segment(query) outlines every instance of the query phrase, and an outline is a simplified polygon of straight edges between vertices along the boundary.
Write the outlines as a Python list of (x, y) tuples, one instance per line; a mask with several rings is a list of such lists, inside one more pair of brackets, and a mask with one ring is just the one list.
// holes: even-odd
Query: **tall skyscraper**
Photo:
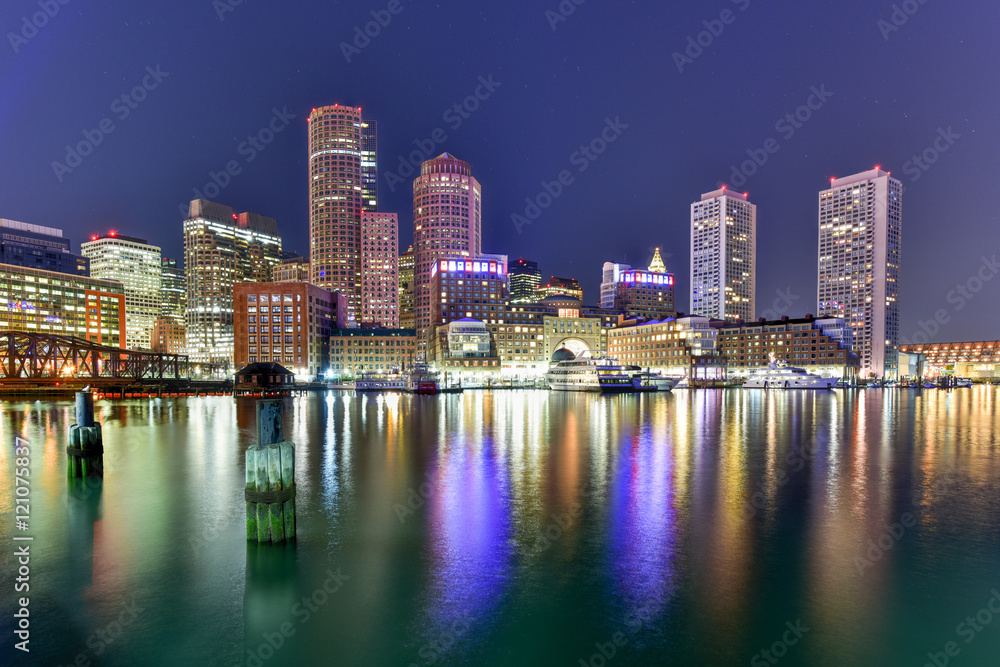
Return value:
[(616, 296), (616, 291), (620, 276), (624, 272), (632, 268), (629, 264), (619, 263), (605, 262), (603, 266), (602, 277), (602, 281), (600, 291), (600, 307), (609, 310), (613, 308)]
[(843, 318), (853, 330), (854, 350), (861, 359), (861, 375), (894, 376), (897, 364), (899, 335), (899, 295), (902, 185), (887, 172), (878, 168), (833, 180), (830, 187), (819, 192), (818, 316)]
[(231, 363), (233, 359), (233, 304), (234, 284), (244, 282), (268, 282), (274, 265), (278, 264), (282, 256), (281, 243), (275, 219), (253, 213), (234, 214), (231, 207), (205, 200), (193, 200), (190, 205), (189, 216), (184, 222), (185, 274), (187, 291), (186, 322), (186, 351), (193, 362)]
[(360, 320), (363, 326), (374, 325), (387, 328), (399, 328), (399, 318), (398, 221), (397, 213), (364, 212), (362, 216), (361, 232), (362, 271)]
[(308, 143), (309, 161), (310, 255), (311, 283), (331, 291), (338, 291), (347, 298), (349, 317), (353, 318), (360, 314), (361, 257), (360, 248), (361, 214), (365, 207), (362, 176), (363, 124), (360, 107), (334, 105), (314, 109), (309, 117)]
[(126, 350), (150, 350), (153, 328), (162, 306), (161, 297), (162, 272), (160, 247), (149, 244), (146, 240), (122, 235), (112, 231), (103, 236), (91, 237), (90, 241), (81, 244), (81, 253), (90, 260), (91, 277), (121, 282), (124, 287), (126, 323)]
[(161, 267), (160, 311), (153, 327), (151, 338), (151, 347), (152, 351), (179, 354), (184, 352), (185, 336), (186, 281), (184, 269), (178, 267), (176, 259), (162, 258)]
[(362, 207), (368, 211), (378, 211), (378, 180), (377, 157), (377, 122), (373, 120), (363, 120), (361, 124), (361, 165), (362, 187)]
[(160, 315), (168, 318), (180, 324), (184, 324), (185, 318), (186, 292), (186, 283), (184, 269), (178, 267), (176, 259), (163, 257), (161, 263), (161, 300)]
[(755, 315), (756, 255), (756, 205), (749, 202), (746, 194), (732, 192), (724, 188), (703, 194), (700, 201), (691, 203), (691, 311), (693, 315), (731, 321), (751, 321)]
[(411, 244), (406, 251), (399, 256), (399, 316), (401, 329), (415, 329), (414, 292), (415, 288), (414, 277), (414, 254), (413, 247)]
[(471, 173), (471, 165), (448, 154), (448, 152), (421, 164), (421, 173), (413, 183), (415, 275), (415, 307), (419, 349), (423, 350), (426, 343), (426, 334), (431, 322), (430, 269), (439, 258), (478, 257), (481, 253), (481, 186)]
[(538, 299), (538, 288), (541, 284), (541, 273), (536, 262), (518, 258), (509, 268), (510, 298), (510, 303), (535, 303)]

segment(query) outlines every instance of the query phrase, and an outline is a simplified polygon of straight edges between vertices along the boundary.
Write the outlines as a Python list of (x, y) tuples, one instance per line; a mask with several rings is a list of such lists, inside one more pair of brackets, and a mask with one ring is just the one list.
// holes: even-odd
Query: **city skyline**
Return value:
[[(576, 275), (588, 295), (597, 293), (603, 261), (640, 265), (653, 245), (661, 247), (669, 271), (687, 276), (685, 209), (693, 198), (724, 181), (749, 194), (762, 211), (758, 277), (759, 311), (787, 293), (796, 297), (792, 313), (809, 312), (815, 287), (815, 192), (830, 179), (880, 164), (898, 176), (907, 190), (908, 266), (935, 266), (935, 272), (903, 271), (903, 294), (926, 294), (933, 304), (903, 303), (900, 336), (911, 339), (941, 306), (951, 318), (939, 336), (959, 340), (989, 336), (1000, 295), (985, 289), (960, 311), (945, 300), (991, 253), (969, 248), (942, 254), (934, 240), (944, 220), (959, 238), (982, 235), (994, 219), (983, 199), (973, 195), (966, 172), (987, 170), (999, 137), (985, 112), (996, 92), (960, 74), (986, 60), (988, 39), (978, 38), (997, 8), (986, 5), (984, 20), (963, 28), (964, 46), (935, 53), (920, 48), (958, 20), (945, 8), (927, 4), (899, 30), (883, 33), (877, 22), (888, 20), (892, 6), (846, 7), (834, 17), (808, 6), (789, 13), (778, 7), (732, 5), (736, 20), (697, 58), (684, 53), (716, 13), (704, 7), (582, 8), (553, 27), (540, 8), (520, 2), (505, 10), (446, 3), (440, 8), (404, 12), (361, 54), (316, 61), (301, 48), (327, 17), (345, 28), (323, 35), (333, 50), (371, 16), (361, 6), (311, 7), (317, 25), (301, 26), (290, 17), (265, 16), (247, 5), (219, 17), (204, 3), (182, 2), (175, 8), (129, 8), (123, 18), (97, 9), (59, 27), (61, 17), (9, 56), (14, 86), (0, 100), (11, 159), (1, 174), (4, 217), (63, 229), (76, 241), (113, 227), (160, 244), (166, 256), (180, 256), (181, 238), (158, 238), (149, 228), (167, 229), (181, 220), (176, 209), (212, 184), (216, 200), (278, 219), (288, 248), (307, 255), (306, 120), (311, 108), (328, 103), (356, 104), (379, 123), (379, 209), (400, 213), (400, 249), (410, 242), (409, 184), (399, 174), (446, 150), (469, 162), (490, 194), (484, 199), (483, 248), (537, 260), (547, 275)], [(445, 45), (477, 47), (446, 76), (421, 74), (423, 58), (391, 66), (379, 60), (393, 53), (421, 52), (444, 57)], [(51, 163), (67, 164), (66, 145), (78, 145), (106, 116), (116, 129), (59, 180)], [(582, 47), (598, 30), (641, 46), (648, 54), (632, 72), (630, 50), (598, 57)], [(582, 173), (570, 157), (617, 118), (627, 127)], [(774, 53), (800, 52), (778, 78), (739, 55), (762, 39)], [(126, 28), (148, 21), (184, 44), (200, 43), (206, 51), (164, 53), (157, 40), (140, 40)], [(824, 55), (845, 30), (867, 47), (845, 52), (836, 71), (824, 66)], [(109, 36), (93, 57), (77, 62), (65, 51), (95, 33)], [(549, 205), (518, 235), (510, 216), (524, 213), (526, 198)], [(240, 58), (246, 70), (227, 79), (205, 69), (204, 62), (228, 62)], [(210, 107), (191, 105), (191, 92), (205, 85), (219, 91)], [(287, 48), (275, 57), (251, 47), (266, 35)], [(135, 107), (110, 103), (144, 83)], [(18, 25), (24, 10), (12, 5), (2, 10), (7, 25)], [(439, 19), (449, 13), (465, 30), (449, 33)], [(563, 192), (550, 203), (542, 182), (559, 185)], [(690, 312), (683, 284), (676, 307)], [(578, 90), (592, 82), (595, 95), (583, 99)], [(878, 70), (864, 66), (873, 57), (885, 58)], [(60, 104), (66, 94), (85, 101), (74, 105)], [(694, 61), (676, 68), (675, 52)], [(567, 186), (557, 180), (564, 169), (574, 178)], [(565, 61), (549, 56), (554, 45), (566, 54)], [(626, 234), (607, 234), (623, 220)], [(51, 89), (39, 90), (36, 80), (52, 81)], [(652, 73), (645, 59), (665, 66)]]

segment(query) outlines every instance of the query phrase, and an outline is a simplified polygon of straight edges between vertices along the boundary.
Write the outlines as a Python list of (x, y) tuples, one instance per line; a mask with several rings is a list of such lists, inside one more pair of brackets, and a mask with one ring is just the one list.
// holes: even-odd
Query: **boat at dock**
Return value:
[(628, 373), (626, 368), (613, 359), (584, 356), (578, 358), (567, 359), (554, 362), (545, 376), (550, 388), (555, 391), (575, 391), (613, 393), (619, 393), (635, 391), (633, 377)]
[(744, 388), (810, 389), (830, 389), (836, 386), (837, 378), (826, 378), (809, 372), (804, 369), (788, 366), (783, 362), (777, 362), (772, 354), (767, 368), (751, 374), (743, 385)]

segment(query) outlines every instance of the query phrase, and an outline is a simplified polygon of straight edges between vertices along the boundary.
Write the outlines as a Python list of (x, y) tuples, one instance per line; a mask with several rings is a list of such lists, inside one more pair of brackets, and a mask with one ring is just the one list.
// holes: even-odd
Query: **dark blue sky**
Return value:
[[(996, 156), (1000, 151), (997, 2), (910, 0), (911, 16), (893, 10), (892, 1), (813, 2), (728, 0), (695, 3), (564, 1), (576, 10), (563, 21), (551, 19), (560, 2), (409, 1), (349, 64), (340, 46), (389, 2), (243, 0), (179, 0), (169, 3), (129, 0), (68, 0), (42, 27), (33, 33), (22, 20), (40, 11), (38, 0), (5, 0), (0, 13), (0, 217), (64, 228), (74, 241), (111, 228), (158, 243), (167, 255), (182, 255), (180, 205), (232, 160), (240, 170), (215, 200), (277, 218), (287, 249), (307, 252), (306, 119), (312, 107), (335, 103), (361, 105), (379, 124), (382, 209), (399, 212), (404, 249), (413, 232), (409, 182), (390, 191), (384, 175), (438, 127), (449, 137), (432, 152), (448, 151), (470, 162), (484, 190), (484, 250), (537, 259), (544, 273), (578, 277), (594, 302), (602, 264), (606, 259), (645, 264), (657, 244), (678, 280), (678, 309), (688, 308), (689, 205), (772, 138), (778, 147), (743, 187), (758, 207), (758, 312), (790, 296), (789, 316), (815, 310), (817, 193), (831, 177), (882, 165), (905, 182), (901, 334), (911, 340), (922, 322), (942, 313), (936, 340), (996, 338), (1000, 333), (1000, 279), (984, 261), (999, 253)], [(574, 177), (558, 198), (519, 234), (510, 219), (565, 169)], [(491, 76), (499, 85), (461, 125), (444, 113)], [(627, 125), (593, 162), (572, 154), (600, 135), (608, 117)], [(262, 151), (241, 144), (271, 122), (275, 108), (295, 115)], [(66, 163), (66, 146), (84, 141), (85, 130), (102, 141), (68, 173), (51, 163)], [(808, 101), (814, 87), (830, 94), (800, 127), (776, 123)], [(700, 54), (692, 47), (680, 72), (673, 55), (697, 41), (707, 22), (717, 32)], [(911, 160), (926, 151), (937, 160), (924, 171)], [(141, 101), (121, 99), (146, 79)], [(952, 292), (959, 284), (980, 291)]]

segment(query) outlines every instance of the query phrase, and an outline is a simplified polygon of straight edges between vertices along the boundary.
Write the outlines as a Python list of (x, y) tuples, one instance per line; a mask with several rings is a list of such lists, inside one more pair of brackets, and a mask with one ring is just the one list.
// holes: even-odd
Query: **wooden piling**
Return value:
[(294, 444), (283, 440), (282, 401), (258, 401), (256, 409), (258, 433), (258, 444), (249, 448), (246, 453), (246, 487), (247, 541), (280, 543), (295, 538), (294, 479)]
[(74, 478), (103, 477), (103, 437), (101, 425), (94, 420), (94, 397), (90, 391), (76, 392), (76, 424), (70, 425), (67, 450), (68, 461), (67, 466), (67, 476)]

